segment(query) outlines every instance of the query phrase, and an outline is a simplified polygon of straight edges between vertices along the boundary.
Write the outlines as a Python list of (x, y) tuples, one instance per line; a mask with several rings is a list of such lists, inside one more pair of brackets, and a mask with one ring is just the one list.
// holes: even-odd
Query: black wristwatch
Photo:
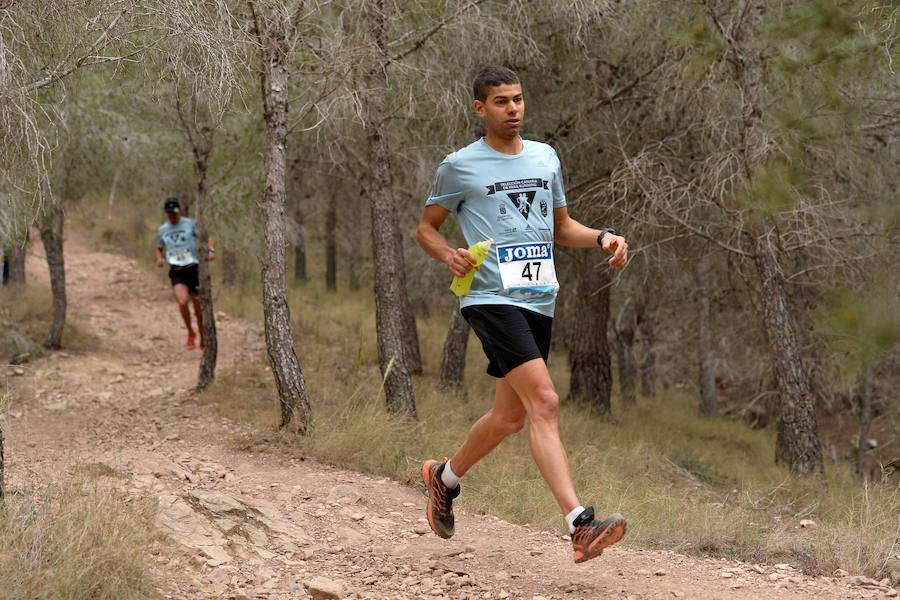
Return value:
[(597, 244), (602, 247), (602, 240), (606, 234), (618, 235), (618, 233), (615, 229), (611, 228), (603, 228), (597, 237)]

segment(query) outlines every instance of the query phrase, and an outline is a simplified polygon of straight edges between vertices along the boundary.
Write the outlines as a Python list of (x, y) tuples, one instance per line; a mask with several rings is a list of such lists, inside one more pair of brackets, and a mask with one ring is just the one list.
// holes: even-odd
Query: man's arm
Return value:
[(438, 230), (449, 214), (448, 210), (436, 204), (425, 207), (416, 232), (416, 239), (420, 246), (433, 258), (447, 265), (451, 273), (457, 277), (462, 277), (472, 269), (476, 262), (476, 258), (465, 248), (452, 248)]
[(215, 259), (214, 239), (210, 236), (207, 240), (208, 252), (207, 261), (211, 261)]
[(156, 260), (158, 268), (162, 268), (165, 264), (164, 257), (162, 251), (162, 247), (161, 249), (158, 245), (155, 249)]
[[(566, 247), (585, 248), (597, 247), (597, 239), (601, 231), (583, 225), (570, 217), (566, 207), (554, 208), (554, 240), (557, 245)], [(602, 249), (614, 255), (607, 262), (612, 268), (623, 268), (627, 262), (627, 244), (623, 236), (608, 233), (602, 237)]]

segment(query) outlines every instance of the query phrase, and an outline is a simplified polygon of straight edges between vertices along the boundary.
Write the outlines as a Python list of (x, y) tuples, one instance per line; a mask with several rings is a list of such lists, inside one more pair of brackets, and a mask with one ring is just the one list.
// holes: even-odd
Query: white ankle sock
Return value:
[(442, 481), (447, 487), (449, 489), (454, 489), (458, 486), (460, 481), (460, 477), (453, 472), (449, 460), (444, 465), (441, 477)]
[(569, 530), (571, 536), (575, 531), (574, 522), (581, 513), (586, 509), (582, 506), (578, 506), (566, 515), (565, 517)]

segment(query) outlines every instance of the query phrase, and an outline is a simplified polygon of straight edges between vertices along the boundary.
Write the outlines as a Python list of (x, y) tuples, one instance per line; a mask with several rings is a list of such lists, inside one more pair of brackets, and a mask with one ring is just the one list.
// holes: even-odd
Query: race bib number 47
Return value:
[(497, 247), (500, 276), (505, 290), (510, 291), (519, 290), (534, 293), (555, 293), (558, 287), (553, 258), (553, 247), (552, 242), (533, 242), (529, 243), (501, 245)]

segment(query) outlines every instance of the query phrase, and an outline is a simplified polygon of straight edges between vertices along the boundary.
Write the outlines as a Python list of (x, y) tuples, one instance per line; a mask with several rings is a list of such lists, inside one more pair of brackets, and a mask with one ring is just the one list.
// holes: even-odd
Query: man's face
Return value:
[(175, 212), (168, 212), (168, 210), (165, 214), (170, 224), (174, 225), (178, 223), (180, 216), (179, 218), (179, 213)]
[(486, 101), (474, 100), (473, 104), (476, 114), (483, 119), (487, 130), (503, 139), (514, 139), (519, 133), (524, 116), (524, 99), (520, 84), (504, 84), (499, 86), (490, 87)]

